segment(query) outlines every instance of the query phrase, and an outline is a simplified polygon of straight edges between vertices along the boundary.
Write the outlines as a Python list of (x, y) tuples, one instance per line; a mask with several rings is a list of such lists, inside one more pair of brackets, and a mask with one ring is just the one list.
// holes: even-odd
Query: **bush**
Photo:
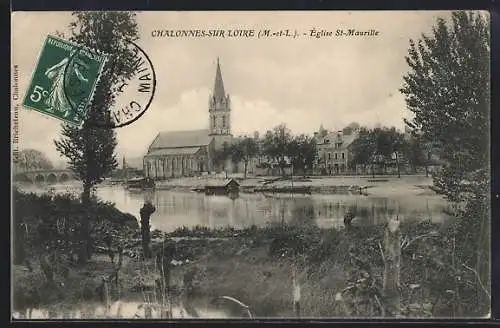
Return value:
[(129, 234), (139, 227), (136, 218), (131, 215), (120, 212), (113, 204), (97, 201), (91, 202), (89, 206), (83, 205), (79, 199), (70, 194), (57, 195), (25, 193), (14, 190), (14, 199), (13, 222), (15, 227), (14, 248), (18, 255), (26, 255), (30, 257), (37, 257), (43, 254), (50, 254), (57, 257), (59, 261), (71, 262), (80, 247), (84, 244), (85, 234), (83, 222), (88, 219), (90, 220), (92, 243), (102, 243), (103, 236), (108, 233), (122, 240), (124, 234)]

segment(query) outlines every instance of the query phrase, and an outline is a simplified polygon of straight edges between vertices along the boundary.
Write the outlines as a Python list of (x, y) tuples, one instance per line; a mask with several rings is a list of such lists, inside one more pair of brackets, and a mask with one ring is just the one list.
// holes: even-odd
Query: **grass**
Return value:
[[(215, 230), (203, 227), (181, 228), (167, 236), (196, 238), (179, 238), (175, 243), (175, 255), (171, 267), (171, 296), (183, 300), (188, 303), (207, 298), (211, 300), (225, 296), (233, 297), (247, 305), (255, 317), (293, 317), (292, 272), (295, 268), (297, 280), (301, 287), (301, 317), (347, 317), (351, 314), (336, 299), (336, 294), (345, 289), (356, 275), (352, 272), (357, 270), (352, 261), (352, 253), (361, 261), (373, 267), (373, 278), (380, 280), (382, 263), (378, 245), (382, 239), (384, 226), (361, 227), (347, 231), (299, 226), (284, 226), (277, 224), (262, 228), (252, 227), (241, 230), (229, 228)], [(152, 307), (169, 308), (168, 298), (159, 292), (157, 281), (160, 277), (155, 260), (143, 260), (139, 257), (125, 257), (119, 273), (120, 285), (110, 289), (105, 301), (99, 289), (102, 283), (102, 277), (112, 271), (114, 266), (106, 255), (95, 254), (84, 268), (70, 267), (65, 277), (59, 275), (53, 284), (47, 284), (38, 264), (33, 265), (33, 272), (24, 271), (19, 265), (14, 267), (14, 284), (15, 289), (14, 308), (20, 310), (62, 304), (78, 304), (88, 302), (111, 304), (115, 301), (138, 300), (143, 305), (144, 317), (149, 315), (145, 308)], [(420, 235), (424, 231), (434, 230), (438, 227), (431, 223), (403, 222), (401, 228), (404, 236)], [(241, 307), (221, 301), (223, 308), (233, 316), (244, 316)], [(414, 283), (411, 273), (414, 268), (412, 264), (402, 281)], [(140, 244), (129, 242), (130, 252), (140, 254)], [(152, 309), (150, 316), (167, 316), (171, 314)], [(153, 251), (157, 254), (160, 245), (157, 239), (163, 235), (157, 232)], [(409, 254), (405, 254), (403, 263), (407, 263)], [(108, 315), (116, 315), (116, 307)]]
[[(210, 299), (222, 296), (234, 297), (251, 307), (253, 313), (258, 317), (273, 316), (284, 317), (293, 316), (291, 271), (293, 263), (292, 259), (286, 256), (282, 258), (270, 255), (270, 240), (258, 244), (237, 237), (225, 240), (212, 240), (179, 241), (177, 247), (178, 251), (176, 259), (184, 264), (173, 267), (171, 281), (174, 292), (190, 289), (189, 297)], [(99, 289), (102, 276), (111, 271), (113, 266), (107, 257), (100, 255), (95, 255), (84, 268), (71, 269), (67, 277), (56, 281), (64, 284), (45, 285), (40, 283), (45, 279), (38, 266), (34, 264), (34, 272), (25, 272), (21, 266), (15, 266), (14, 276), (15, 296), (14, 309), (21, 310), (31, 307), (36, 308), (64, 303), (69, 304), (77, 304), (87, 302), (103, 302)], [(146, 304), (160, 304), (164, 303), (155, 283), (159, 276), (153, 260), (143, 261), (139, 259), (126, 258), (120, 271), (120, 289), (111, 292), (110, 301), (141, 298)], [(319, 304), (315, 299), (324, 301), (327, 294), (324, 286), (342, 287), (343, 274), (339, 267), (334, 270), (334, 275), (328, 274), (317, 282), (317, 278), (308, 278), (306, 274), (307, 266), (299, 268), (299, 275), (303, 289), (304, 315), (314, 316), (320, 313), (328, 314), (328, 308), (318, 309)], [(238, 309), (225, 304), (234, 313), (238, 313)], [(34, 292), (32, 285), (42, 287)], [(186, 281), (189, 275), (193, 276), (191, 282)]]
[[(255, 317), (293, 317), (292, 288), (292, 270), (294, 263), (290, 258), (272, 258), (268, 256), (268, 247), (259, 246), (251, 249), (240, 248), (237, 252), (230, 251), (208, 254), (199, 259), (195, 262), (178, 268), (175, 272), (174, 280), (181, 281), (184, 276), (189, 273), (194, 274), (193, 285), (193, 291), (194, 295), (216, 298), (222, 296), (231, 296), (248, 305)], [(331, 310), (332, 299), (328, 299), (344, 286), (344, 270), (338, 266), (321, 276), (320, 270), (313, 275), (307, 275), (308, 268), (303, 266), (298, 269), (298, 276), (302, 289), (301, 298), (303, 315), (312, 317), (320, 315), (327, 316), (335, 315)]]

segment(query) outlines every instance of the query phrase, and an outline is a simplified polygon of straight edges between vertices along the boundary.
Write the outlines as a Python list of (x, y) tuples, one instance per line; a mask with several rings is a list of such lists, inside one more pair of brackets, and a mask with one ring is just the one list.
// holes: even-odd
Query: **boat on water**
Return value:
[(154, 189), (155, 187), (155, 183), (153, 179), (147, 177), (145, 178), (133, 178), (128, 180), (125, 185), (127, 189), (139, 190)]

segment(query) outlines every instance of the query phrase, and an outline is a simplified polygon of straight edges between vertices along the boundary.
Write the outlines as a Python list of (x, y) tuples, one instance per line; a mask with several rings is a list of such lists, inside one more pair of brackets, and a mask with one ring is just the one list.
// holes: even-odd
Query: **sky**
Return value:
[[(157, 78), (157, 89), (150, 107), (140, 119), (130, 125), (116, 130), (118, 141), (117, 152), (119, 156), (133, 157), (142, 156), (158, 132), (208, 128), (208, 100), (214, 84), (217, 56), (220, 60), (226, 94), (230, 94), (232, 105), (232, 131), (234, 135), (253, 134), (254, 130), (262, 133), (283, 122), (295, 133), (313, 134), (322, 124), (326, 129), (338, 130), (353, 122), (370, 127), (379, 124), (403, 129), (403, 117), (410, 117), (403, 97), (398, 90), (402, 85), (402, 78), (408, 69), (405, 59), (410, 39), (419, 39), (422, 33), (429, 34), (438, 17), (448, 18), (451, 13), (430, 11), (382, 12), (303, 12), (141, 12), (137, 14), (140, 37), (138, 43), (151, 59)], [(12, 19), (12, 64), (17, 66), (19, 75), (18, 84), (21, 104), (43, 43), (47, 35), (59, 31), (66, 34), (72, 18), (70, 12), (15, 12)], [(379, 35), (371, 37), (312, 37), (259, 39), (255, 38), (156, 38), (151, 35), (153, 30), (190, 29), (267, 29), (276, 30), (286, 28), (309, 34), (311, 29), (333, 31), (352, 28), (364, 31), (377, 30)], [(21, 107), (19, 113), (19, 145), (21, 149), (32, 148), (42, 151), (55, 163), (62, 160), (55, 148), (52, 140), (60, 138), (61, 125), (59, 121)]]

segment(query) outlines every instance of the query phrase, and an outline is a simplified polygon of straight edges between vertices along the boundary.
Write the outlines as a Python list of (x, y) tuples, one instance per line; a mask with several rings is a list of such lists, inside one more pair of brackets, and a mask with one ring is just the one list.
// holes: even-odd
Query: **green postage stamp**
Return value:
[(35, 69), (32, 76), (31, 83), (25, 97), (23, 104), (26, 108), (35, 110), (43, 114), (57, 118), (67, 123), (80, 126), (83, 122), (89, 105), (92, 100), (93, 95), (106, 59), (105, 55), (90, 51), (87, 49), (56, 37), (48, 36), (46, 39)]

